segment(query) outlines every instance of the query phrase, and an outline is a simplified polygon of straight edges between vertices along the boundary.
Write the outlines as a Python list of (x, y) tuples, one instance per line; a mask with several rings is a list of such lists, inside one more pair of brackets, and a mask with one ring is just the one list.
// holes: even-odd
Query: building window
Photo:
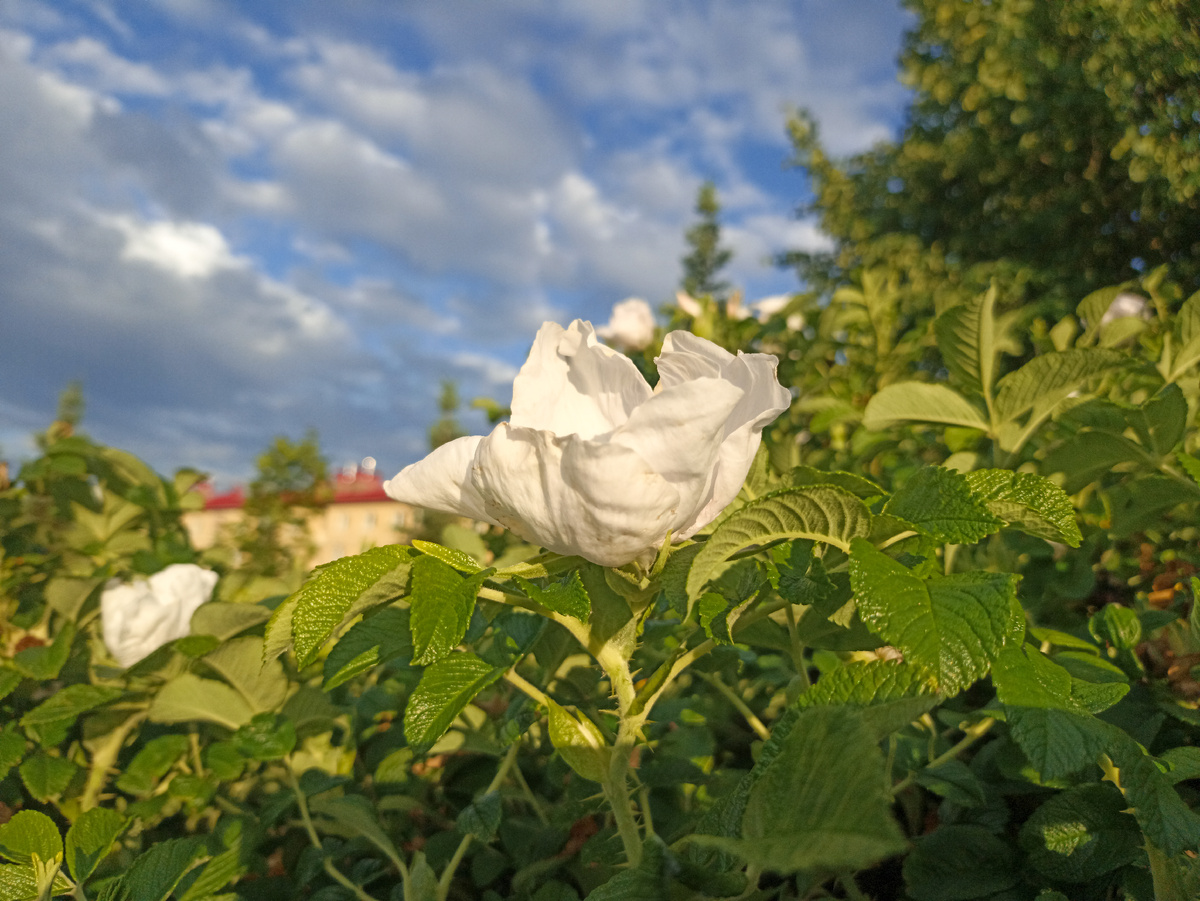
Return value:
[(374, 529), (376, 525), (376, 514), (373, 512), (364, 513), (364, 528), (368, 530)]

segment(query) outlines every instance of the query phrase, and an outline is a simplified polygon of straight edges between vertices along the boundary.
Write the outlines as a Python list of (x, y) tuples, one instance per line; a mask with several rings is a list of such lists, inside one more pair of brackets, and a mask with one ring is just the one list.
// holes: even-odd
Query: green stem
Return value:
[(786, 618), (789, 636), (790, 651), (794, 668), (805, 689), (811, 687), (811, 680), (808, 674), (806, 662), (803, 655), (805, 649), (799, 639), (798, 626), (794, 605), (788, 604), (785, 608)]
[[(601, 784), (606, 799), (613, 813), (614, 819), (629, 865), (636, 866), (640, 863), (642, 846), (629, 792), (628, 780), (633, 743), (627, 736), (621, 735), (614, 746), (609, 770)], [(622, 721), (621, 733), (626, 733), (626, 722)]]
[[(352, 893), (360, 901), (377, 901), (342, 873), (325, 853), (319, 836), (312, 821), (305, 796), (299, 785), (298, 780), (292, 768), (288, 766), (287, 771), (304, 827), (311, 843), (323, 856), (323, 866), (326, 873), (337, 882)], [(408, 870), (401, 865), (401, 874), (406, 896), (408, 892)]]
[[(443, 872), (437, 887), (437, 901), (447, 901), (454, 875), (472, 841), (472, 835), (468, 834), (461, 840), (452, 857)], [(495, 776), (483, 794), (487, 794), (497, 791), (505, 780), (515, 761), (520, 742), (513, 742), (502, 761)]]
[(512, 685), (517, 688), (541, 706), (548, 709), (551, 701), (548, 695), (519, 675), (513, 668), (504, 673), (503, 678)]
[[(956, 758), (963, 752), (989, 731), (996, 721), (993, 717), (986, 717), (964, 730), (964, 737), (949, 750), (929, 761), (925, 769), (931, 769)], [(913, 772), (892, 787), (891, 792), (894, 798), (915, 783), (917, 774)]]
[(750, 727), (761, 740), (765, 741), (769, 739), (770, 733), (767, 728), (741, 697), (721, 680), (717, 675), (699, 672), (699, 676), (711, 685), (731, 703), (745, 719)]
[(114, 729), (100, 745), (94, 755), (80, 803), (80, 810), (86, 811), (96, 806), (107, 779), (109, 771), (114, 765), (125, 742), (129, 735), (148, 714), (143, 710), (131, 716)]

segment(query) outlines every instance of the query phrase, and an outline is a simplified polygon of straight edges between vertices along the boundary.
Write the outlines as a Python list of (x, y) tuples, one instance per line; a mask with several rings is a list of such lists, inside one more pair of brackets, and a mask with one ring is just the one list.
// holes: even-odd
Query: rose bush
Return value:
[(146, 579), (130, 583), (110, 582), (101, 595), (102, 634), (108, 650), (123, 667), (130, 667), (166, 643), (189, 634), (191, 616), (201, 605), (209, 600), (219, 575), (194, 564), (174, 564)]
[(567, 328), (546, 322), (514, 384), (511, 422), (500, 424), (490, 435), (466, 437), (450, 442), (384, 484), (388, 494), (399, 501), (496, 524), (557, 553), (579, 556), (605, 566), (620, 566), (651, 554), (670, 532), (677, 541), (688, 538), (714, 519), (737, 494), (761, 440), (762, 429), (788, 407), (791, 397), (776, 379), (776, 358), (763, 354), (733, 354), (701, 338), (681, 331), (667, 334), (657, 364), (661, 379), (653, 391), (630, 360), (598, 342), (592, 324), (577, 320)]

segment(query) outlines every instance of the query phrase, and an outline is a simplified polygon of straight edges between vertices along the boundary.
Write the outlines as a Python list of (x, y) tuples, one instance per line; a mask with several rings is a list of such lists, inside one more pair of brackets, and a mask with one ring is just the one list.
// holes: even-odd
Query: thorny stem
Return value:
[[(964, 737), (947, 751), (929, 761), (925, 769), (931, 769), (958, 757), (964, 751), (989, 731), (996, 721), (993, 717), (986, 717), (964, 730)], [(892, 787), (891, 792), (894, 798), (915, 783), (917, 774), (913, 772)]]
[[(377, 901), (342, 873), (325, 853), (322, 843), (313, 823), (309, 812), (306, 798), (292, 769), (289, 765), (286, 768), (293, 792), (296, 798), (302, 821), (311, 843), (323, 856), (323, 867), (328, 875), (354, 895), (360, 901)], [(408, 871), (401, 861), (394, 861), (399, 865), (406, 896), (408, 891)]]
[[(437, 887), (437, 901), (445, 901), (448, 897), (455, 873), (473, 839), (472, 835), (468, 834), (463, 837), (442, 874)], [(513, 743), (502, 760), (495, 776), (483, 794), (487, 794), (497, 791), (504, 782), (513, 766), (520, 745), (519, 741)]]
[(618, 702), (619, 726), (618, 735), (613, 747), (610, 765), (601, 786), (611, 809), (630, 866), (636, 866), (641, 860), (641, 839), (634, 814), (630, 795), (629, 780), (631, 757), (649, 708), (649, 704), (635, 715), (629, 711), (637, 698), (627, 660), (610, 644), (606, 644), (595, 657), (607, 674)]

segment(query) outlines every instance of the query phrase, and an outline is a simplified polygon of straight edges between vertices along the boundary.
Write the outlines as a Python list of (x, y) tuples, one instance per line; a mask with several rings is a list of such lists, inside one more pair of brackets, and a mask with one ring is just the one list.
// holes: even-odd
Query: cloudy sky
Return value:
[[(133, 451), (164, 473), (191, 464), (227, 483), (251, 474), (255, 455), (278, 433), (298, 437), (313, 426), (335, 465), (373, 454), (387, 474), (423, 455), (441, 378), (457, 379), (464, 398), (487, 394), (506, 404), (512, 378), (543, 319), (606, 321), (613, 303), (636, 294), (658, 306), (674, 293), (698, 185), (711, 178), (721, 192), (727, 241), (737, 254), (727, 275), (753, 298), (798, 288), (793, 276), (764, 262), (779, 249), (820, 246), (821, 233), (792, 212), (807, 190), (801, 173), (787, 169), (786, 110), (809, 107), (834, 152), (853, 153), (895, 133), (907, 96), (895, 80), (895, 60), (908, 19), (895, 0), (327, 0), (3, 0), (0, 17), (0, 459), (31, 455), (30, 432), (46, 427), (67, 380), (82, 379), (87, 402), (86, 429), (99, 440)], [(463, 421), (481, 431), (484, 419), (472, 412)]]

